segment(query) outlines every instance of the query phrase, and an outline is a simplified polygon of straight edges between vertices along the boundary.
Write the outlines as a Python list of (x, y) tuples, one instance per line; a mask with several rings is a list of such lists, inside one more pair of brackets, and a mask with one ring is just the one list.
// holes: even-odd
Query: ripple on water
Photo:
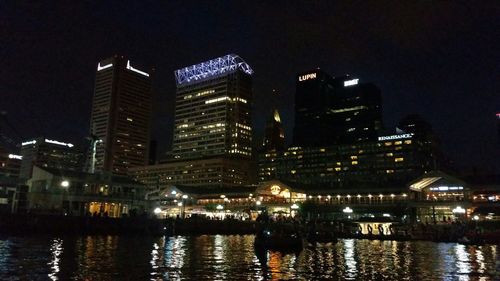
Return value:
[(67, 237), (9, 237), (0, 239), (0, 280), (189, 280), (281, 280), (285, 279), (316, 280), (326, 279), (333, 280), (500, 280), (499, 271), (500, 267), (498, 249), (496, 245), (471, 246), (449, 243), (438, 243), (418, 241), (407, 242), (358, 240), (348, 239), (340, 240), (337, 244), (304, 249), (300, 254), (284, 254), (274, 251), (254, 252), (252, 235), (237, 236), (203, 235), (190, 237), (182, 236), (157, 238), (149, 237), (101, 236)]

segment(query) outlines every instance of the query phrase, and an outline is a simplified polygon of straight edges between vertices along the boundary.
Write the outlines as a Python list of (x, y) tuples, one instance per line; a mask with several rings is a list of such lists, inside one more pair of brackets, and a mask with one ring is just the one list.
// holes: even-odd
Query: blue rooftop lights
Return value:
[(182, 68), (175, 71), (175, 75), (177, 83), (177, 85), (182, 85), (187, 84), (212, 77), (218, 76), (222, 74), (234, 71), (239, 69), (246, 73), (250, 75), (253, 74), (253, 71), (247, 63), (241, 58), (235, 54), (229, 54), (224, 56), (194, 65)]

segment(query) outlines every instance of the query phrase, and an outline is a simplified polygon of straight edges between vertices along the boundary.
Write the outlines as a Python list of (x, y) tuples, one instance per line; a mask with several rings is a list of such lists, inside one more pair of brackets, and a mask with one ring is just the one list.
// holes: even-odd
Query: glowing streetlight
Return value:
[(261, 205), (261, 201), (256, 201), (256, 205), (259, 206)]
[(465, 214), (466, 210), (460, 206), (458, 206), (451, 211), (455, 214)]
[(219, 204), (219, 205), (216, 206), (216, 209), (219, 210), (223, 210), (224, 208), (224, 206), (223, 206)]
[(161, 211), (161, 208), (157, 207), (158, 208), (155, 208), (153, 212), (155, 213), (153, 214), (159, 215), (157, 214), (161, 213), (162, 209)]
[(177, 206), (182, 207), (183, 205), (182, 201), (181, 203), (180, 201), (177, 205)]
[(299, 206), (295, 203), (291, 205), (291, 209), (295, 210), (299, 209)]
[(349, 213), (347, 214), (353, 213), (353, 209), (349, 208), (351, 207), (347, 207), (343, 209), (343, 213)]
[(183, 199), (187, 199), (188, 198), (188, 194), (187, 196), (186, 194), (182, 196)]
[(60, 183), (61, 187), (69, 187), (70, 184), (68, 180), (64, 180)]

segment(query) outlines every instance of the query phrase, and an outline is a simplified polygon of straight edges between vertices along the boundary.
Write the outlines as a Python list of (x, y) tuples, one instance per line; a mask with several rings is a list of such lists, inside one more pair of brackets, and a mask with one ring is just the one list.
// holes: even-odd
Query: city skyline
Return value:
[[(404, 21), (403, 16), (391, 16), (385, 19), (367, 18), (376, 7), (359, 7), (358, 15), (371, 26), (367, 32), (360, 22), (348, 21), (338, 29), (328, 30), (329, 26), (338, 23), (334, 16), (342, 16), (341, 8), (349, 10), (357, 8), (349, 5), (331, 5), (323, 3), (306, 7), (303, 15), (292, 5), (284, 14), (276, 13), (277, 6), (269, 5), (261, 8), (222, 4), (211, 6), (198, 5), (206, 12), (201, 16), (212, 20), (201, 32), (189, 24), (183, 34), (172, 32), (167, 36), (159, 35), (181, 21), (182, 15), (188, 14), (189, 7), (177, 7), (180, 15), (172, 15), (172, 20), (162, 19), (161, 24), (153, 28), (150, 21), (143, 23), (125, 16), (111, 15), (118, 22), (106, 28), (102, 23), (85, 33), (92, 38), (83, 44), (80, 40), (73, 40), (63, 47), (59, 38), (74, 39), (75, 29), (63, 29), (61, 23), (71, 22), (77, 30), (83, 26), (77, 20), (90, 17), (82, 22), (104, 18), (84, 5), (71, 8), (79, 11), (73, 20), (67, 17), (57, 20), (69, 7), (60, 6), (50, 15), (38, 14), (28, 5), (13, 13), (16, 6), (5, 9), (7, 34), (34, 34), (32, 38), (17, 37), (6, 44), (6, 65), (1, 74), (2, 92), (5, 98), (0, 110), (7, 111), (9, 122), (17, 127), (20, 137), (15, 132), (9, 135), (19, 141), (40, 135), (45, 135), (74, 142), (84, 137), (88, 131), (89, 110), (92, 98), (93, 78), (96, 62), (115, 53), (127, 56), (143, 65), (155, 65), (157, 72), (154, 86), (155, 102), (154, 139), (159, 142), (159, 150), (162, 154), (170, 144), (173, 121), (173, 103), (175, 95), (173, 69), (231, 52), (239, 53), (255, 69), (254, 88), (255, 97), (254, 124), (257, 141), (262, 138), (266, 121), (273, 106), (277, 106), (282, 118), (289, 144), (293, 129), (293, 102), (279, 103), (277, 97), (270, 97), (274, 88), (283, 100), (292, 100), (295, 94), (294, 79), (296, 74), (319, 66), (328, 73), (339, 76), (348, 73), (364, 82), (372, 82), (380, 88), (383, 101), (383, 115), (386, 128), (393, 128), (401, 118), (412, 113), (418, 113), (431, 123), (441, 139), (446, 153), (460, 166), (498, 167), (498, 146), (495, 115), (498, 110), (498, 80), (494, 78), (496, 55), (491, 47), (495, 45), (492, 31), (483, 27), (492, 26), (494, 13), (482, 5), (470, 11), (461, 4), (439, 3), (418, 5), (416, 11), (407, 11), (400, 5), (390, 6), (393, 11), (404, 11), (410, 18)], [(272, 22), (269, 31), (263, 31), (261, 23), (257, 22), (255, 27), (244, 25), (253, 18), (251, 11), (267, 17), (275, 12), (277, 18), (289, 23), (296, 23), (300, 32), (292, 35), (289, 28)], [(235, 18), (217, 18), (218, 10), (223, 6), (239, 9), (242, 20), (238, 25), (239, 33), (231, 33), (231, 27), (226, 26)], [(105, 34), (120, 23), (135, 31), (129, 39), (115, 34), (115, 40), (103, 40)], [(34, 12), (34, 18), (45, 18), (47, 24), (38, 27), (34, 22), (26, 22), (28, 11)], [(221, 43), (210, 46), (196, 45), (201, 40), (221, 37)], [(293, 43), (294, 47), (282, 48), (287, 45), (271, 47), (277, 38)], [(433, 15), (417, 18), (424, 9), (436, 8)], [(41, 43), (31, 51), (29, 42), (38, 38)], [(402, 24), (401, 28), (379, 29), (398, 22)], [(309, 17), (323, 8), (332, 13), (322, 12), (318, 18)], [(358, 41), (345, 37), (353, 32), (360, 35)], [(427, 27), (427, 35), (421, 30), (413, 29), (420, 24)], [(123, 7), (126, 15), (130, 15), (134, 7)], [(187, 47), (179, 51), (175, 47), (183, 44)], [(151, 16), (152, 20), (160, 20), (157, 13)], [(362, 48), (363, 43), (370, 43), (371, 48)], [(463, 15), (474, 14), (463, 22)], [(442, 42), (442, 47), (435, 48), (435, 42)], [(268, 57), (276, 58), (276, 62), (270, 63)], [(139, 13), (145, 14), (149, 10), (139, 9)], [(327, 39), (333, 35), (337, 35), (338, 39)], [(33, 95), (41, 91), (49, 94)], [(56, 37), (56, 32), (62, 32), (61, 37)], [(172, 44), (172, 38), (181, 40)], [(466, 41), (458, 47), (453, 44)], [(158, 7), (162, 12), (168, 7)], [(62, 52), (55, 52), (58, 45)], [(19, 67), (28, 63), (28, 68)]]

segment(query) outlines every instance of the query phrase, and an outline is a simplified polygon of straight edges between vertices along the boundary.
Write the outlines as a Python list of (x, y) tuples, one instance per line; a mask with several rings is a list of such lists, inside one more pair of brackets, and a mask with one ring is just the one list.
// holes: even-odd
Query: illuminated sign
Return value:
[(148, 77), (149, 77), (149, 74), (147, 73), (132, 67), (130, 64), (130, 62), (128, 59), (126, 68), (130, 70), (145, 76)]
[(22, 145), (23, 146), (32, 144), (36, 144), (36, 140), (33, 140), (31, 141), (22, 142), (21, 146)]
[(64, 146), (66, 146), (70, 147), (70, 148), (74, 146), (73, 144), (69, 143), (60, 142), (55, 140), (45, 139), (45, 142), (48, 143)]
[(276, 195), (278, 195), (280, 193), (281, 189), (278, 185), (275, 185), (271, 186), (271, 194)]
[(344, 81), (344, 87), (346, 87), (356, 85), (358, 84), (359, 79), (354, 79), (350, 80)]
[(99, 71), (112, 67), (113, 65), (112, 63), (102, 66), (101, 67), (100, 63), (98, 63), (97, 70), (98, 71)]
[(411, 138), (413, 135), (413, 133), (409, 133), (407, 134), (392, 135), (386, 136), (382, 136), (378, 137), (378, 141), (394, 140), (401, 139)]
[(496, 114), (497, 118), (499, 118), (500, 120), (500, 113), (498, 113)]
[(299, 80), (300, 82), (308, 80), (315, 79), (317, 78), (317, 74), (315, 73), (309, 73), (311, 74), (307, 74), (299, 76)]
[(433, 191), (442, 191), (459, 190), (463, 190), (463, 186), (450, 186), (452, 187), (446, 186), (440, 186), (438, 187), (431, 187), (430, 190)]
[(22, 160), (22, 156), (18, 155), (10, 154), (8, 155), (9, 159), (15, 159)]

